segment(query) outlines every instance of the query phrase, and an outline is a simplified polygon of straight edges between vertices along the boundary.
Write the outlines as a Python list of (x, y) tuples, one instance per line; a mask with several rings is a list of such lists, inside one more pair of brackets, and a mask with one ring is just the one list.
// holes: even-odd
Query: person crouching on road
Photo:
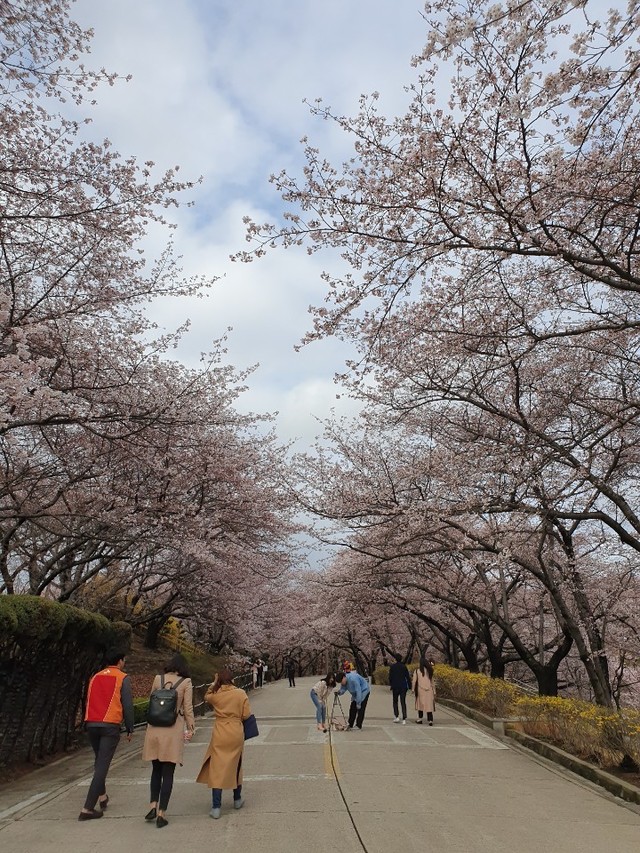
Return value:
[(354, 725), (361, 730), (370, 693), (370, 687), (369, 682), (358, 673), (353, 671), (346, 673), (336, 673), (336, 682), (340, 681), (341, 687), (335, 692), (340, 696), (348, 690), (351, 696), (351, 701), (348, 718), (348, 731), (353, 730)]
[(316, 714), (317, 730), (324, 732), (328, 731), (325, 726), (327, 713), (326, 710), (327, 697), (336, 685), (336, 681), (333, 674), (329, 674), (317, 682), (310, 691), (310, 696), (316, 708)]
[(433, 676), (434, 672), (433, 665), (423, 657), (421, 658), (419, 668), (414, 671), (412, 682), (412, 687), (415, 697), (415, 707), (418, 713), (418, 717), (415, 722), (419, 724), (423, 724), (423, 718), (424, 712), (427, 712), (428, 725), (433, 726), (433, 715), (435, 708), (435, 688), (433, 682)]
[(247, 694), (232, 683), (232, 673), (227, 669), (223, 669), (217, 675), (213, 683), (206, 692), (204, 699), (215, 711), (215, 719), (211, 739), (201, 768), (196, 781), (209, 786), (212, 790), (212, 808), (209, 814), (214, 820), (221, 817), (222, 789), (233, 789), (233, 804), (235, 809), (241, 809), (244, 803), (242, 796), (242, 762), (244, 743), (244, 734), (243, 721), (252, 715)]
[[(127, 734), (127, 740), (131, 741), (134, 722), (134, 712), (132, 692), (129, 677), (122, 671), (125, 664), (125, 650), (110, 649), (105, 656), (106, 667), (92, 677), (89, 684), (87, 696), (85, 719), (86, 728), (90, 743), (95, 755), (94, 772), (83, 808), (78, 817), (80, 822), (102, 817), (110, 799), (106, 793), (106, 777), (120, 739), (120, 729), (123, 719)], [(95, 809), (96, 803), (100, 804), (100, 810)]]
[[(152, 770), (150, 786), (150, 810), (145, 816), (146, 821), (155, 821), (158, 828), (163, 828), (168, 824), (165, 814), (172, 791), (176, 764), (182, 765), (185, 740), (191, 740), (195, 726), (192, 700), (193, 686), (189, 674), (188, 664), (182, 655), (176, 654), (164, 665), (164, 686), (172, 688), (175, 684), (178, 714), (174, 725), (163, 727), (147, 724), (142, 755), (142, 761), (152, 761)], [(161, 687), (162, 676), (156, 674), (152, 687), (152, 692)]]

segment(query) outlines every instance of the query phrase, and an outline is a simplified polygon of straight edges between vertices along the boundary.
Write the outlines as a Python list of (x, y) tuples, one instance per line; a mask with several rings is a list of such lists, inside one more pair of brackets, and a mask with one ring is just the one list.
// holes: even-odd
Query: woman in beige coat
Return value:
[(242, 795), (242, 760), (244, 744), (244, 732), (243, 723), (251, 714), (248, 698), (244, 690), (235, 687), (232, 682), (232, 673), (227, 669), (223, 669), (217, 676), (205, 695), (205, 700), (215, 711), (215, 721), (210, 742), (200, 771), (196, 781), (208, 785), (212, 790), (212, 808), (209, 815), (216, 820), (221, 816), (222, 789), (233, 789), (234, 808), (239, 809), (245, 804)]
[[(187, 663), (181, 654), (175, 654), (164, 668), (164, 682), (166, 687), (176, 685), (178, 716), (173, 726), (165, 727), (147, 725), (142, 756), (143, 760), (152, 762), (152, 771), (150, 789), (150, 810), (145, 816), (146, 821), (155, 821), (159, 829), (169, 824), (165, 816), (172, 790), (174, 773), (176, 764), (182, 764), (185, 740), (190, 740), (195, 728), (193, 705), (193, 689)], [(162, 676), (156, 674), (151, 692), (161, 687)]]
[(412, 679), (412, 687), (415, 697), (415, 707), (418, 713), (418, 718), (415, 723), (422, 724), (424, 712), (426, 712), (429, 726), (433, 726), (433, 715), (435, 708), (435, 689), (433, 681), (433, 675), (434, 671), (431, 663), (423, 657), (421, 658), (419, 667), (415, 670)]

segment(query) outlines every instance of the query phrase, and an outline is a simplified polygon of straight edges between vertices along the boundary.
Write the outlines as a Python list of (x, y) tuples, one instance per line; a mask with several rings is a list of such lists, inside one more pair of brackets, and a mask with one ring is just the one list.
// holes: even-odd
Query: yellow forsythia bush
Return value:
[[(640, 765), (640, 711), (625, 708), (620, 712), (578, 699), (530, 696), (511, 683), (481, 674), (467, 672), (442, 664), (436, 664), (434, 676), (437, 696), (468, 704), (495, 718), (518, 717), (525, 733), (551, 742), (570, 753), (605, 767), (617, 766), (626, 754)], [(388, 667), (379, 667), (374, 674), (375, 684), (388, 684)]]
[[(374, 670), (373, 677), (373, 684), (387, 686), (389, 685), (389, 666), (379, 666)], [(412, 676), (414, 671), (417, 668), (418, 664), (411, 663), (406, 666)]]
[(547, 740), (572, 754), (606, 767), (618, 765), (625, 754), (640, 764), (640, 711), (625, 708), (620, 712), (578, 699), (530, 696), (508, 682), (438, 664), (435, 669), (436, 682), (438, 695), (472, 705), (492, 717), (518, 717), (525, 733)]
[(633, 709), (624, 709), (619, 713), (614, 710), (576, 699), (568, 699), (557, 697), (525, 697), (519, 699), (516, 707), (526, 733), (551, 741), (573, 755), (592, 761), (604, 767), (617, 765), (625, 754), (629, 755), (640, 764), (640, 712)]
[(501, 679), (493, 679), (485, 675), (463, 671), (438, 663), (435, 668), (436, 689), (438, 694), (442, 697), (464, 702), (468, 702), (493, 717), (503, 717), (512, 715), (514, 706), (521, 693), (514, 685)]

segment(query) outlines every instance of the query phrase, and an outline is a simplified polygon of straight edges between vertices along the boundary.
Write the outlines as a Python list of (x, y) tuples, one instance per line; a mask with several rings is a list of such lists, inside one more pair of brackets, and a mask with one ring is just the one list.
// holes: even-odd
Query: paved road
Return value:
[(364, 853), (541, 853), (637, 853), (640, 849), (640, 812), (552, 765), (498, 739), (455, 713), (438, 709), (435, 727), (393, 724), (388, 690), (374, 687), (362, 732), (333, 732), (331, 739), (316, 731), (309, 691), (313, 679), (301, 679), (294, 690), (281, 681), (250, 696), (260, 725), (260, 737), (248, 743), (245, 752), (245, 808), (236, 812), (231, 807), (231, 792), (224, 792), (222, 819), (209, 819), (210, 797), (208, 789), (193, 782), (210, 735), (211, 719), (201, 720), (193, 743), (186, 748), (185, 765), (176, 771), (176, 782), (168, 816), (171, 824), (160, 831), (142, 820), (148, 808), (149, 767), (139, 759), (143, 735), (138, 733), (131, 746), (121, 745), (109, 776), (110, 809), (101, 821), (79, 823), (77, 819), (90, 777), (91, 754), (85, 750), (0, 791), (0, 849), (5, 853), (166, 853), (223, 850), (227, 853)]

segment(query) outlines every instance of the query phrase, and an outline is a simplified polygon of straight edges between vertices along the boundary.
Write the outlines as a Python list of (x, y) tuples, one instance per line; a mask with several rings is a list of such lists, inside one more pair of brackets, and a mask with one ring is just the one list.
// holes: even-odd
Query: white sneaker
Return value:
[(399, 723), (400, 721), (399, 717), (394, 717), (393, 722), (395, 723)]
[(402, 725), (406, 725), (406, 721), (407, 723), (406, 719), (403, 719), (402, 721)]

